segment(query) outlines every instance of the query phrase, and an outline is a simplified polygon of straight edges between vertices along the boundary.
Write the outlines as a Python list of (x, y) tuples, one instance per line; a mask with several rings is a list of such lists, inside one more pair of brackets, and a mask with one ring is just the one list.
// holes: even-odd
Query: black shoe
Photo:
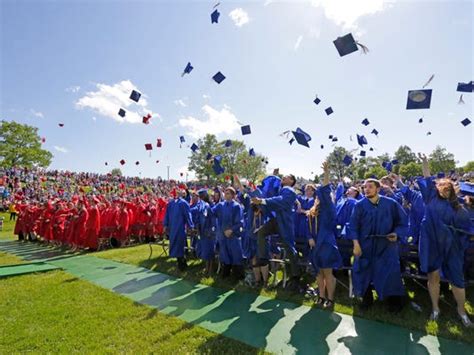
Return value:
[(300, 284), (299, 277), (292, 277), (286, 286), (286, 289), (291, 292), (296, 293), (298, 293), (300, 290)]
[(405, 300), (403, 296), (390, 296), (387, 298), (388, 310), (391, 313), (399, 313), (403, 308), (405, 304)]
[(231, 265), (228, 265), (224, 264), (222, 270), (223, 270), (222, 273), (222, 278), (228, 278), (230, 276), (231, 270)]
[(186, 259), (184, 258), (178, 258), (177, 263), (178, 263), (178, 267), (179, 271), (185, 271), (187, 267)]
[(233, 267), (232, 265), (232, 270), (233, 278), (237, 280), (241, 280), (245, 278), (245, 275), (243, 266), (239, 265), (234, 265)]

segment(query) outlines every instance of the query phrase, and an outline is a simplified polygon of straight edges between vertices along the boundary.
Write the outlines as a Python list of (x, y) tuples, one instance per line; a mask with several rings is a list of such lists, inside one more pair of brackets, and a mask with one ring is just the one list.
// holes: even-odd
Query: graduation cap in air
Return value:
[(221, 166), (222, 158), (222, 156), (220, 155), (216, 155), (213, 160), (213, 167), (212, 167), (216, 175), (219, 175), (225, 172), (225, 168)]
[(310, 140), (311, 142), (311, 137), (308, 133), (304, 132), (301, 128), (297, 127), (296, 131), (292, 131), (293, 134), (298, 144), (305, 146), (309, 148), (310, 147), (308, 143)]
[(428, 136), (432, 134), (429, 130), (427, 133), (427, 137)]
[(362, 135), (358, 135), (357, 133), (357, 141), (360, 146), (363, 147), (363, 146), (368, 144), (367, 139)]
[(332, 108), (330, 107), (329, 107), (325, 109), (325, 111), (328, 116), (332, 114), (334, 112)]
[(123, 165), (126, 163), (124, 159), (122, 159), (121, 161), (120, 159), (120, 164)]
[(105, 162), (105, 166), (108, 166), (108, 162)]
[(467, 118), (465, 118), (465, 119), (461, 121), (462, 125), (466, 127), (467, 126), (470, 124), (471, 124), (471, 120), (470, 120)]
[(137, 92), (139, 91), (133, 90), (132, 91), (129, 98), (134, 101), (137, 102), (138, 102), (141, 96), (141, 93)]
[(224, 144), (225, 147), (231, 147), (232, 145), (232, 141), (230, 140), (226, 140)]
[(256, 153), (255, 155), (255, 152), (253, 148), (250, 148), (249, 153), (249, 155), (255, 157)]
[(216, 8), (211, 14), (211, 24), (216, 23), (218, 23), (218, 18), (219, 20), (220, 14), (219, 12)]
[(408, 93), (406, 110), (412, 109), (428, 109), (430, 108), (432, 93), (432, 89), (424, 89), (422, 90), (410, 90)]
[(321, 145), (320, 148), (323, 149), (324, 149), (324, 145)]
[(390, 162), (394, 165), (400, 164), (398, 163), (400, 162), (396, 159), (394, 159)]
[(381, 166), (387, 170), (387, 172), (391, 172), (392, 170), (392, 163), (388, 161), (385, 161), (381, 164), (383, 165)]
[(46, 138), (44, 137), (41, 138), (41, 143), (45, 143), (46, 142)]
[(423, 118), (419, 118), (418, 123), (421, 123), (419, 124), (423, 123)]
[(366, 155), (366, 151), (362, 150), (361, 150), (359, 154), (361, 157), (365, 157)]
[(161, 139), (157, 139), (157, 146), (158, 148), (162, 147), (162, 140)]
[(463, 82), (458, 83), (457, 88), (457, 92), (473, 92), (474, 90), (474, 81), (471, 81), (467, 83), (461, 83)]
[(377, 136), (378, 136), (378, 132), (379, 133), (376, 129), (373, 129), (371, 132), (371, 134), (373, 134)]
[(250, 125), (245, 125), (241, 127), (242, 136), (243, 135), (247, 135), (251, 134), (251, 129)]
[(206, 160), (210, 160), (212, 158), (212, 154), (211, 153), (207, 153), (206, 158)]
[(194, 142), (191, 146), (191, 150), (194, 152), (196, 152), (199, 148)]
[(288, 143), (291, 145), (294, 143), (295, 139), (295, 138), (292, 137), (289, 141)]
[(190, 74), (193, 69), (194, 69), (190, 62), (188, 62), (182, 74), (181, 73), (182, 78), (185, 74)]
[(64, 123), (59, 123), (58, 126), (60, 127), (64, 127)]
[(316, 97), (313, 101), (316, 105), (320, 105), (319, 104), (321, 101), (317, 96)]
[(367, 47), (355, 41), (352, 34), (350, 33), (344, 36), (340, 37), (339, 37), (335, 40), (333, 42), (340, 56), (342, 57), (351, 53), (358, 51), (358, 46), (360, 46), (364, 54), (365, 54), (369, 51)]
[(330, 135), (329, 134), (328, 139), (332, 140), (330, 139), (333, 139), (333, 135)]
[(352, 163), (352, 159), (353, 160), (351, 156), (347, 155), (346, 155), (343, 160), (344, 165), (348, 166)]
[(337, 142), (338, 140), (338, 138), (337, 137), (333, 137), (332, 140), (332, 142)]
[(145, 115), (147, 116), (143, 116), (142, 121), (142, 123), (148, 125), (150, 120), (152, 117), (152, 115), (150, 114)]
[(366, 118), (361, 122), (364, 126), (368, 126), (370, 123), (368, 119)]
[(125, 117), (126, 113), (126, 111), (124, 109), (120, 108), (118, 112), (118, 115), (122, 117), (122, 118)]
[(139, 165), (140, 163), (141, 162), (137, 161), (136, 160), (135, 165)]
[(215, 82), (219, 84), (227, 78), (225, 77), (220, 71), (216, 73), (212, 78)]
[(157, 164), (161, 161), (158, 160), (156, 160), (156, 164)]
[(153, 147), (151, 143), (147, 143), (146, 145), (145, 143), (145, 148), (147, 151), (151, 151), (153, 148)]
[(374, 149), (375, 148), (371, 147), (370, 146), (369, 151), (374, 151)]

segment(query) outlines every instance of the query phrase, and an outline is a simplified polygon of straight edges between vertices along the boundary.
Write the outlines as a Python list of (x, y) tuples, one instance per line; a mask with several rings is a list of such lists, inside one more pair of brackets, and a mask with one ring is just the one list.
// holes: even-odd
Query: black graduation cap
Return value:
[(241, 127), (241, 129), (242, 135), (246, 135), (251, 134), (251, 129), (250, 125), (245, 125)]
[(470, 123), (471, 125), (471, 120), (470, 120), (467, 118), (466, 118), (460, 122), (464, 125), (462, 126), (466, 126), (464, 127), (468, 126)]
[(294, 143), (295, 139), (295, 138), (292, 137), (288, 143), (291, 145)]
[(188, 62), (181, 76), (183, 77), (186, 74), (190, 74), (193, 69), (194, 69), (190, 62)]
[(337, 142), (338, 140), (338, 138), (337, 137), (333, 137), (332, 140), (332, 142)]
[(357, 133), (357, 138), (358, 144), (362, 147), (367, 144), (368, 144), (367, 139), (362, 135), (358, 135)]
[(356, 42), (351, 33), (348, 34), (344, 36), (340, 37), (339, 37), (335, 40), (333, 42), (340, 56), (342, 57), (358, 50), (359, 45), (362, 49), (365, 54), (369, 51), (368, 48), (361, 44), (357, 42)]
[(218, 21), (220, 14), (217, 9), (213, 11), (211, 15), (211, 23), (218, 23)]
[(400, 164), (398, 163), (400, 162), (396, 159), (394, 159), (390, 162), (394, 165)]
[(432, 134), (429, 130), (427, 133), (427, 136)]
[(343, 158), (343, 161), (344, 165), (348, 166), (352, 163), (352, 159), (353, 160), (351, 156), (347, 155)]
[(249, 153), (249, 155), (254, 157), (256, 155), (254, 149), (252, 148), (250, 148)]
[(213, 76), (213, 80), (217, 83), (219, 84), (227, 78), (219, 71), (220, 72), (218, 72)]
[(120, 164), (123, 165), (126, 163), (124, 159), (122, 159), (121, 161), (120, 159)]
[(423, 118), (419, 118), (418, 123), (423, 123)]
[(224, 145), (226, 146), (224, 147), (231, 147), (232, 145), (232, 141), (230, 140), (226, 140)]
[(197, 152), (195, 151), (199, 149), (199, 148), (194, 142), (191, 146), (191, 150), (194, 152)]
[(411, 90), (408, 92), (407, 103), (406, 109), (429, 109), (431, 103), (432, 89), (425, 89), (421, 90)]
[(329, 107), (325, 109), (325, 111), (328, 116), (332, 114), (334, 112), (332, 108), (330, 107)]
[(108, 162), (105, 162), (105, 166), (108, 166)]
[(180, 136), (179, 139), (180, 139), (180, 143), (185, 143), (185, 137), (184, 136)]
[(324, 149), (324, 145), (321, 145), (320, 148), (323, 149)]
[(359, 154), (361, 157), (365, 157), (366, 155), (366, 151), (362, 150), (361, 150)]
[(119, 116), (124, 117), (125, 117), (126, 113), (126, 111), (124, 109), (120, 108), (118, 114)]
[(369, 151), (374, 151), (374, 149), (375, 148), (371, 147), (370, 146)]
[(130, 99), (136, 102), (138, 102), (141, 96), (141, 93), (137, 92), (139, 91), (133, 90), (132, 91), (130, 97)]
[(301, 128), (297, 128), (296, 131), (292, 131), (294, 137), (298, 143), (299, 144), (305, 146), (309, 148), (310, 147), (308, 143), (310, 140), (311, 142), (311, 137), (308, 133), (304, 132)]
[(361, 122), (364, 126), (368, 126), (370, 123), (368, 119), (366, 118)]
[(471, 81), (467, 83), (461, 83), (463, 82), (458, 83), (457, 87), (457, 91), (460, 92), (473, 92), (474, 90), (474, 81)]
[(136, 160), (135, 165), (139, 165), (140, 163), (141, 162), (137, 161)]
[(317, 105), (322, 101), (316, 96), (316, 97), (313, 102)]
[(371, 134), (373, 134), (377, 136), (378, 136), (378, 132), (379, 133), (376, 129), (373, 129), (371, 132)]
[(333, 135), (330, 135), (329, 134), (328, 139), (332, 140), (330, 139), (333, 139)]

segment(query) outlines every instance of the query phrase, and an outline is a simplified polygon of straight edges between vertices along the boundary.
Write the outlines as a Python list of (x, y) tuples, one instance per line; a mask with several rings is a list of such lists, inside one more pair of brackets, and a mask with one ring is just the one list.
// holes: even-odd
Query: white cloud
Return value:
[(58, 146), (54, 146), (54, 149), (59, 152), (64, 153), (68, 153), (68, 149), (64, 147)]
[(80, 86), (72, 86), (65, 89), (66, 92), (76, 93), (80, 90)]
[(204, 94), (202, 95), (203, 99), (208, 100), (212, 97), (211, 96), (207, 94)]
[(233, 20), (235, 25), (239, 27), (241, 27), (249, 22), (249, 17), (247, 13), (241, 8), (236, 8), (229, 13), (229, 17)]
[[(156, 114), (153, 114), (152, 110), (147, 107), (148, 103), (146, 99), (146, 95), (141, 91), (129, 80), (125, 80), (112, 85), (102, 84), (95, 84), (98, 90), (93, 92), (88, 92), (75, 103), (77, 109), (81, 109), (88, 108), (92, 110), (97, 114), (114, 119), (119, 122), (137, 123), (141, 123), (144, 115), (150, 113), (154, 116), (160, 116)], [(129, 97), (132, 90), (138, 91), (142, 94), (138, 103), (132, 101)], [(126, 115), (122, 118), (118, 113), (120, 108), (125, 109)]]
[(303, 36), (301, 35), (297, 38), (296, 42), (294, 46), (294, 50), (297, 51), (303, 39)]
[(219, 111), (206, 104), (202, 108), (207, 117), (206, 119), (200, 120), (191, 116), (186, 117), (179, 120), (179, 125), (187, 129), (187, 134), (194, 138), (200, 138), (204, 136), (208, 133), (217, 135), (222, 134), (231, 134), (240, 128), (236, 116), (232, 113), (228, 107), (225, 107)]
[(395, 0), (391, 1), (391, 3), (385, 0), (361, 0), (357, 1), (351, 0), (312, 0), (312, 5), (315, 7), (321, 7), (324, 11), (326, 17), (334, 22), (339, 26), (341, 26), (346, 29), (356, 29), (359, 18), (365, 15), (370, 15), (382, 11), (391, 5)]
[(308, 35), (310, 38), (319, 39), (321, 35), (321, 29), (319, 27), (311, 26), (308, 31)]
[(174, 104), (178, 106), (185, 107), (187, 107), (187, 105), (184, 101), (183, 99), (177, 99), (179, 100), (174, 100)]
[(35, 109), (30, 109), (30, 113), (36, 117), (43, 118), (44, 118), (44, 114), (41, 112), (33, 110)]
[(275, 1), (273, 0), (265, 0), (264, 6), (267, 6), (273, 2)]

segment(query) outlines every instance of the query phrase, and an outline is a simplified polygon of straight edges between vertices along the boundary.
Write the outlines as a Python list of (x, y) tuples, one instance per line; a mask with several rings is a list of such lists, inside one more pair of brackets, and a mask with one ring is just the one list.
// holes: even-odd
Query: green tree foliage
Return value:
[(406, 178), (414, 177), (423, 175), (422, 174), (422, 169), (421, 164), (414, 162), (409, 162), (409, 163), (402, 165), (400, 165), (399, 172), (400, 175)]
[(429, 156), (430, 171), (434, 175), (440, 172), (448, 172), (454, 169), (456, 164), (454, 156), (452, 153), (447, 152), (446, 148), (440, 147), (442, 146), (437, 146)]
[(413, 162), (417, 162), (418, 160), (415, 153), (411, 150), (411, 148), (405, 145), (401, 145), (397, 150), (394, 155), (394, 158), (397, 159), (400, 165), (405, 165)]
[(465, 173), (474, 172), (474, 161), (469, 161), (463, 168), (463, 169)]
[(374, 176), (378, 179), (382, 178), (383, 176), (387, 175), (387, 172), (382, 166), (378, 165), (369, 169), (366, 173), (364, 177), (365, 178), (369, 178)]
[(10, 122), (2, 120), (0, 123), (0, 166), (8, 168), (13, 166), (24, 167), (46, 167), (50, 165), (53, 156), (51, 152), (41, 148), (41, 139), (38, 134), (38, 128), (31, 126), (17, 123), (13, 121)]
[[(245, 178), (253, 182), (265, 175), (265, 164), (266, 158), (258, 154), (254, 157), (250, 156), (247, 148), (242, 141), (233, 140), (231, 147), (225, 147), (225, 141), (219, 142), (215, 135), (208, 134), (204, 138), (200, 139), (196, 142), (199, 148), (196, 152), (192, 153), (189, 159), (189, 163), (188, 170), (195, 172), (197, 178), (208, 183), (221, 182), (228, 176), (232, 177), (234, 174), (238, 174), (240, 178)], [(218, 176), (217, 177), (212, 168), (213, 164), (212, 160), (206, 160), (208, 153), (214, 155), (222, 155), (223, 159), (221, 164), (225, 169), (225, 173)]]
[(346, 166), (343, 161), (345, 156), (347, 155), (354, 158), (351, 152), (342, 147), (335, 147), (333, 151), (332, 151), (325, 160), (329, 162), (331, 179), (341, 180), (344, 176), (348, 176), (352, 174), (354, 169), (354, 165)]
[(122, 172), (120, 168), (115, 168), (111, 170), (110, 174), (113, 176), (122, 176)]

